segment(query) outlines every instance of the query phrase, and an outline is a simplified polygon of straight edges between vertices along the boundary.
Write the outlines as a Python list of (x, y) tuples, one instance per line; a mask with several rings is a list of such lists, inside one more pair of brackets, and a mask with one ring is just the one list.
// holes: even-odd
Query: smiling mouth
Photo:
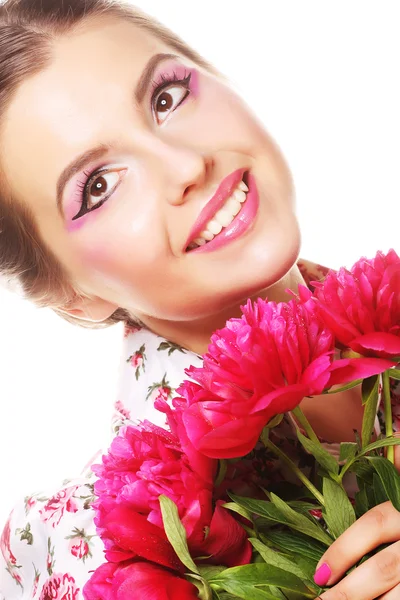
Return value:
[(248, 172), (245, 172), (241, 180), (219, 210), (214, 215), (206, 224), (204, 228), (196, 238), (186, 247), (186, 252), (196, 249), (206, 244), (216, 238), (225, 228), (229, 226), (241, 211), (246, 201), (249, 188), (248, 185)]

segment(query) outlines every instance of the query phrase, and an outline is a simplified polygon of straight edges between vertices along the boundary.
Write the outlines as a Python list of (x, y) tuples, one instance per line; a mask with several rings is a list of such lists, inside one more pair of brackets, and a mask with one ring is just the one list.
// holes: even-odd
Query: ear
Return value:
[(82, 320), (94, 322), (102, 322), (112, 315), (119, 307), (115, 304), (95, 296), (94, 298), (80, 297), (75, 298), (73, 302), (67, 306), (58, 307), (57, 310)]

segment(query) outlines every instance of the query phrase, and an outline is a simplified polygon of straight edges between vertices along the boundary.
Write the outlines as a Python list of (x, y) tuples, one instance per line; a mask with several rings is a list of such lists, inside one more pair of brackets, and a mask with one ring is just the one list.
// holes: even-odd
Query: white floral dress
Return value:
[[(83, 600), (82, 588), (94, 570), (104, 562), (102, 542), (96, 534), (93, 518), (95, 513), (92, 508), (94, 476), (89, 466), (79, 478), (72, 480), (64, 481), (59, 489), (36, 493), (25, 497), (13, 510), (7, 521), (0, 539), (0, 600)], [(185, 378), (184, 370), (191, 365), (201, 366), (201, 357), (175, 345), (147, 330), (125, 326), (123, 356), (120, 378), (119, 395), (112, 420), (112, 426), (115, 433), (122, 424), (147, 419), (161, 426), (165, 425), (165, 416), (154, 409), (154, 400), (160, 396), (168, 400), (172, 398), (175, 390)], [(319, 265), (299, 259), (298, 265), (307, 283), (323, 278), (328, 270)], [(256, 470), (266, 470), (269, 478), (282, 473), (282, 466), (273, 461), (272, 457), (258, 457), (253, 465)], [(299, 454), (294, 433), (289, 422), (284, 419), (277, 434), (283, 444), (289, 444)], [(99, 462), (104, 448), (92, 459), (91, 464)], [(333, 443), (329, 448), (334, 454), (339, 446)], [(303, 457), (303, 465), (307, 463), (307, 457)]]

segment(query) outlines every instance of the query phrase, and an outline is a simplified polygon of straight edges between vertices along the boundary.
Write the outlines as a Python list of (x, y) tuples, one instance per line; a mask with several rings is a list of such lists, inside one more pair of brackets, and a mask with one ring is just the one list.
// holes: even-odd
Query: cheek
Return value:
[(168, 266), (167, 262), (168, 256), (164, 241), (163, 233), (154, 219), (147, 219), (143, 216), (121, 213), (118, 219), (110, 219), (107, 225), (90, 237), (81, 242), (77, 251), (87, 278), (98, 294), (111, 292), (119, 298), (132, 297), (137, 298), (142, 297), (154, 276), (167, 271)]
[(196, 142), (200, 144), (209, 144), (214, 142), (216, 150), (224, 149), (244, 152), (251, 155), (270, 149), (271, 141), (263, 125), (239, 95), (229, 88), (214, 80), (205, 78), (200, 80), (199, 92), (196, 102), (196, 109), (192, 117), (191, 130), (195, 126)]

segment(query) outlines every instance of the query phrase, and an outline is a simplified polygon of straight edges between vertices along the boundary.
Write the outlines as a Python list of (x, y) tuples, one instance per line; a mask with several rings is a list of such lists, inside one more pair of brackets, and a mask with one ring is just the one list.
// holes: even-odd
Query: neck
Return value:
[[(228, 319), (241, 316), (240, 306), (248, 299), (244, 298), (241, 302), (209, 317), (196, 320), (177, 322), (165, 321), (145, 316), (140, 317), (143, 323), (151, 330), (157, 334), (197, 354), (203, 355), (207, 350), (210, 340), (211, 335), (215, 330), (223, 328)], [(250, 297), (253, 300), (261, 297), (269, 301), (280, 302), (286, 302), (294, 298), (284, 290), (289, 289), (297, 294), (299, 284), (305, 285), (304, 280), (296, 264), (291, 269), (280, 281), (269, 287), (260, 291)]]

